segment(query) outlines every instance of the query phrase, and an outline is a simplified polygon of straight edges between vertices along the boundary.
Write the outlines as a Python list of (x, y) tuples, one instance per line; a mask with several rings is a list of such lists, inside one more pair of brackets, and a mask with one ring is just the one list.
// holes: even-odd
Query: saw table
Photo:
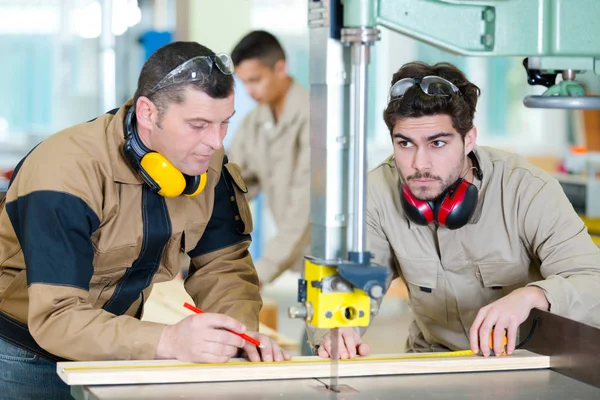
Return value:
[(525, 349), (507, 357), (451, 356), (411, 355), (372, 357), (339, 362), (340, 393), (327, 390), (329, 361), (311, 357), (297, 357), (294, 362), (270, 363), (234, 362), (217, 366), (181, 363), (171, 360), (102, 362), (66, 362), (57, 364), (57, 372), (72, 388), (73, 398), (81, 400), (146, 399), (272, 399), (396, 399), (400, 395), (407, 399), (511, 399), (515, 398), (540, 399), (600, 399), (600, 329), (534, 309), (522, 328), (525, 333), (536, 319), (537, 325)]
[(327, 390), (324, 383), (316, 379), (308, 379), (265, 381), (176, 384), (162, 385), (90, 386), (77, 387), (73, 392), (74, 396), (78, 400), (139, 399), (217, 399), (224, 400), (255, 399), (348, 399), (421, 399), (533, 399), (555, 400), (576, 399), (600, 399), (600, 389), (591, 386), (547, 369), (539, 370), (495, 372), (424, 375), (340, 378), (341, 393), (335, 394)]

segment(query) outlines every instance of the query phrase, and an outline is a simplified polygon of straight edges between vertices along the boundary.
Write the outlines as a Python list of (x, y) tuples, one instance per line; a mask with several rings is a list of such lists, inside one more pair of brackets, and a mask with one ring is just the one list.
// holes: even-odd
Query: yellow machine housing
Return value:
[(306, 303), (310, 311), (307, 320), (312, 325), (318, 328), (328, 329), (342, 327), (368, 326), (370, 321), (371, 300), (369, 296), (364, 290), (352, 287), (344, 283), (343, 279), (337, 274), (337, 268), (333, 266), (319, 265), (307, 259), (305, 263)]

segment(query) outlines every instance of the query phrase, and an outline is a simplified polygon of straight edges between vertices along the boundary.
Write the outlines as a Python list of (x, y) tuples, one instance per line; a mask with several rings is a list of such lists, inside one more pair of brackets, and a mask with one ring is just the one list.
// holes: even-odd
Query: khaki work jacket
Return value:
[(18, 345), (53, 359), (91, 360), (152, 359), (164, 325), (139, 320), (153, 284), (173, 279), (180, 271), (180, 255), (184, 252), (191, 257), (190, 274), (184, 286), (198, 306), (208, 312), (224, 313), (241, 321), (251, 330), (257, 330), (261, 303), (257, 277), (248, 249), (252, 227), (250, 211), (243, 193), (246, 189), (236, 166), (228, 162), (222, 150), (214, 155), (207, 173), (207, 184), (203, 192), (194, 197), (165, 198), (151, 191), (130, 166), (122, 152), (124, 117), (132, 101), (119, 109), (51, 136), (38, 145), (17, 167), (4, 202), (0, 204), (0, 336)]
[(436, 351), (468, 349), (470, 328), (480, 308), (497, 300), (518, 288), (530, 285), (542, 288), (549, 302), (551, 312), (600, 327), (600, 252), (556, 180), (544, 171), (527, 163), (521, 156), (479, 146), (474, 151), (483, 178), (474, 182), (479, 190), (478, 205), (467, 226), (452, 231), (433, 224), (422, 226), (410, 222), (403, 213), (400, 199), (398, 174), (392, 156), (368, 174), (368, 209), (367, 222), (369, 249), (375, 255), (373, 262), (391, 267), (395, 277), (401, 277), (407, 285), (414, 321), (409, 331), (407, 351)]

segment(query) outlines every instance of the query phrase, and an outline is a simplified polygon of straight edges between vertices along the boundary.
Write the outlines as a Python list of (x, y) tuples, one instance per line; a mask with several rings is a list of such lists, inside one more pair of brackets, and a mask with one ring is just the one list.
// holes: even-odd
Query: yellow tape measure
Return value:
[[(109, 366), (65, 367), (62, 371), (77, 371), (100, 370), (131, 369), (150, 369), (173, 368), (196, 367), (202, 368), (207, 367), (251, 366), (257, 364), (277, 365), (290, 364), (330, 363), (330, 359), (292, 360), (286, 361), (260, 362), (238, 361), (223, 363), (192, 363), (170, 364), (148, 365), (117, 365)], [(433, 353), (420, 353), (386, 357), (366, 358), (361, 357), (348, 359), (339, 359), (340, 363), (353, 362), (359, 361), (363, 362), (368, 361), (393, 361), (407, 359), (420, 359), (446, 357), (456, 357), (471, 356), (475, 354), (470, 350), (462, 350), (458, 351)]]

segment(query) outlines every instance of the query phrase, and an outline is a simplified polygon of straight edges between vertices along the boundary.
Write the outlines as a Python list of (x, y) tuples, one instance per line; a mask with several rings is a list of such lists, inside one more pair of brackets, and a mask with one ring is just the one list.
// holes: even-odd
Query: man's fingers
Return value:
[(370, 349), (368, 345), (364, 343), (362, 343), (357, 347), (358, 355), (363, 356), (365, 356), (369, 354)]
[(246, 326), (239, 321), (233, 318), (223, 314), (209, 313), (197, 315), (200, 317), (204, 317), (206, 325), (215, 328), (230, 330), (239, 333), (244, 333), (246, 330)]
[(504, 351), (503, 338), (505, 331), (505, 327), (507, 326), (507, 322), (506, 318), (500, 317), (494, 327), (492, 336), (493, 342), (493, 348), (495, 356), (501, 356)]
[(470, 329), (470, 347), (474, 354), (479, 354), (479, 331), (481, 324), (483, 321), (487, 312), (487, 308), (485, 307), (480, 309)]
[(489, 356), (490, 354), (489, 340), (492, 327), (496, 324), (497, 316), (492, 313), (488, 313), (485, 319), (481, 325), (479, 329), (479, 344), (480, 350), (484, 356)]
[(243, 348), (249, 361), (254, 362), (260, 362), (261, 358), (257, 347), (252, 344), (248, 343)]
[(249, 344), (245, 340), (229, 331), (221, 329), (212, 329), (207, 336), (206, 341), (209, 342), (217, 343), (232, 346), (239, 348), (243, 348), (247, 344)]
[(274, 361), (273, 358), (273, 342), (270, 340), (266, 340), (261, 342), (263, 344), (264, 348), (260, 349), (260, 352), (262, 356), (262, 360), (266, 362), (270, 362)]
[(199, 350), (201, 353), (212, 354), (216, 356), (227, 356), (228, 358), (232, 357), (236, 355), (238, 351), (237, 347), (215, 342), (205, 342), (205, 345)]
[(217, 355), (210, 353), (201, 353), (198, 358), (198, 360), (194, 360), (194, 362), (207, 363), (224, 363), (228, 361), (229, 361), (230, 357), (223, 355)]
[(318, 347), (317, 354), (322, 358), (330, 358), (330, 354), (323, 345)]
[(509, 355), (513, 353), (516, 347), (516, 340), (517, 332), (519, 324), (518, 324), (514, 321), (510, 321), (508, 325), (507, 332), (507, 352)]
[[(347, 357), (343, 357), (340, 353), (340, 359), (341, 358), (352, 358), (356, 356), (357, 347), (358, 343), (355, 337), (355, 333), (352, 329), (352, 331), (344, 331), (341, 335), (341, 339), (340, 343), (346, 344), (340, 348), (344, 350), (343, 354)], [(340, 349), (341, 354), (342, 352)]]
[(281, 352), (282, 350), (282, 355), (284, 360), (287, 361), (291, 360), (292, 357), (291, 356), (288, 352), (282, 349)]
[(279, 362), (283, 361), (284, 359), (281, 348), (280, 347), (276, 342), (272, 341), (272, 356), (274, 361)]

